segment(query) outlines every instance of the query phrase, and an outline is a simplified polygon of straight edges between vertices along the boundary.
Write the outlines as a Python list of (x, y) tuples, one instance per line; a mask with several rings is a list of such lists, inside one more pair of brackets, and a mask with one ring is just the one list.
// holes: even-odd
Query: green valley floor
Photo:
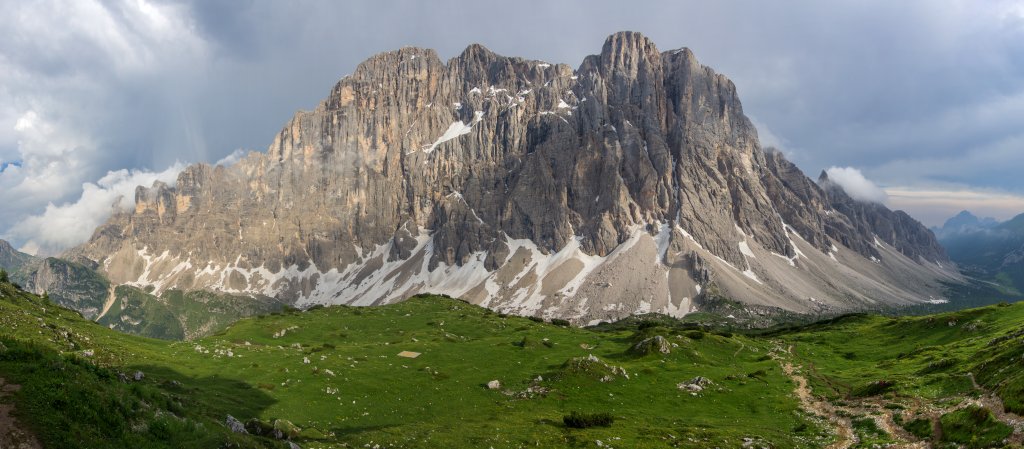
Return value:
[(13, 387), (0, 401), (16, 420), (17, 429), (47, 447), (203, 447), (404, 448), (510, 448), (529, 447), (630, 448), (1017, 447), (1022, 437), (1019, 414), (1024, 412), (1024, 305), (1002, 305), (921, 317), (846, 316), (805, 326), (741, 334), (662, 318), (584, 329), (502, 315), (446, 297), (419, 296), (395, 305), (371, 308), (333, 307), (281, 312), (242, 320), (216, 335), (189, 342), (169, 342), (120, 334), (6, 284), (0, 284), (0, 377)]

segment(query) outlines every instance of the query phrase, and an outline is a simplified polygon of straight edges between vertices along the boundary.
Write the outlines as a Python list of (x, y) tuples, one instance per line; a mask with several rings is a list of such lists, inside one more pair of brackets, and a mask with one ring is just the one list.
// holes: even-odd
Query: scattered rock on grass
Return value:
[(656, 353), (667, 354), (671, 353), (672, 344), (667, 339), (659, 335), (658, 335), (642, 340), (631, 348), (631, 352), (640, 355), (648, 355)]
[(487, 383), (487, 388), (491, 390), (496, 390), (501, 388), (501, 382), (497, 380), (493, 380)]
[(275, 436), (279, 439), (291, 439), (299, 436), (301, 429), (289, 421), (282, 419), (278, 419), (274, 421), (273, 427)]
[(707, 387), (714, 383), (709, 379), (701, 376), (698, 376), (686, 382), (682, 382), (677, 384), (677, 388), (681, 390), (688, 391), (695, 394), (702, 391)]
[(234, 433), (248, 434), (249, 433), (246, 429), (244, 424), (232, 416), (227, 414), (226, 423), (227, 427)]

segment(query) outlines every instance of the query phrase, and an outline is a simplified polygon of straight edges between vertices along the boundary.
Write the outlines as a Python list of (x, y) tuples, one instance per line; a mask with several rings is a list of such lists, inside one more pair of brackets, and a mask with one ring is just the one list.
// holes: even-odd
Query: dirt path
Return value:
[(977, 383), (973, 373), (968, 373), (967, 376), (970, 380), (974, 388), (982, 393), (981, 397), (973, 401), (968, 401), (986, 408), (990, 410), (996, 419), (1011, 427), (1014, 431), (1009, 440), (1011, 443), (1020, 443), (1024, 442), (1024, 418), (1016, 414), (1005, 411), (1005, 406), (1001, 398), (993, 392), (989, 392)]
[(835, 426), (837, 441), (826, 448), (831, 449), (847, 449), (857, 442), (856, 438), (853, 432), (852, 423), (849, 418), (839, 416), (832, 404), (818, 399), (812, 394), (807, 381), (802, 375), (798, 374), (798, 369), (788, 362), (782, 365), (784, 373), (793, 380), (796, 385), (795, 392), (805, 410), (826, 419)]
[(20, 385), (7, 384), (3, 378), (0, 378), (0, 448), (5, 449), (41, 449), (42, 447), (31, 433), (28, 432), (20, 426), (12, 415), (15, 407), (11, 404), (2, 403), (10, 394), (20, 390)]
[[(884, 401), (873, 398), (862, 400), (853, 405), (837, 406), (813, 395), (806, 378), (801, 373), (802, 367), (791, 362), (794, 355), (792, 344), (783, 351), (780, 346), (774, 356), (781, 364), (785, 374), (793, 380), (796, 385), (795, 392), (804, 410), (826, 419), (834, 425), (837, 441), (827, 448), (832, 449), (846, 449), (859, 442), (848, 416), (863, 416), (872, 418), (878, 427), (889, 435), (897, 443), (887, 447), (894, 449), (927, 449), (932, 447), (931, 441), (921, 441), (894, 422), (894, 413), (903, 413), (886, 409)], [(972, 374), (967, 374), (975, 388), (983, 393), (980, 397), (967, 399), (951, 407), (936, 407), (932, 404), (924, 404), (917, 400), (909, 411), (913, 414), (922, 414), (929, 417), (935, 425), (934, 434), (939, 436), (942, 430), (938, 428), (938, 419), (943, 415), (973, 405), (989, 409), (995, 418), (1015, 429), (1008, 442), (1019, 443), (1024, 442), (1024, 417), (1005, 411), (1003, 402), (996, 394), (989, 392), (979, 385)]]

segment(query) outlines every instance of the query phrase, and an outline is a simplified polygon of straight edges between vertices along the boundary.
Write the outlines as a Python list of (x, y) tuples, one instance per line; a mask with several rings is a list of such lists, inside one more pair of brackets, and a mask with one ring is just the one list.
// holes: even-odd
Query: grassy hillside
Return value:
[[(271, 398), (239, 380), (220, 376), (194, 377), (176, 371), (172, 362), (166, 358), (168, 343), (120, 334), (83, 319), (78, 313), (56, 306), (34, 295), (28, 294), (7, 283), (0, 283), (0, 382), (4, 387), (0, 402), (12, 404), (19, 428), (34, 436), (46, 448), (170, 448), (195, 447), (288, 448), (284, 441), (234, 434), (223, 425), (227, 413), (257, 413), (272, 402)], [(236, 395), (231, 399), (209, 398), (213, 391), (229, 391)], [(0, 435), (0, 445), (9, 442), (8, 435)]]
[[(499, 314), (446, 297), (424, 296), (380, 308), (335, 307), (277, 313), (242, 320), (213, 336), (190, 342), (167, 342), (123, 335), (5, 285), (0, 287), (0, 376), (24, 387), (12, 397), (18, 417), (50, 447), (123, 447), (285, 447), (282, 440), (231, 433), (224, 422), (231, 414), (254, 430), (277, 428), (304, 448), (380, 447), (407, 448), (550, 447), (681, 448), (732, 447), (817, 448), (836, 443), (857, 447), (914, 442), (969, 447), (1002, 447), (1004, 438), (1019, 442), (1021, 434), (1004, 423), (1024, 409), (1024, 375), (1018, 367), (1024, 352), (1024, 305), (996, 306), (927, 317), (897, 318), (857, 315), (761, 335), (743, 335), (670, 320), (636, 320), (595, 330), (572, 328)], [(399, 356), (405, 350), (421, 354), (416, 359)]]
[[(1024, 372), (1019, 368), (1024, 352), (1024, 303), (999, 305), (921, 317), (884, 318), (872, 315), (850, 315), (775, 335), (785, 343), (794, 363), (801, 364), (814, 392), (824, 397), (852, 421), (869, 420), (881, 427), (890, 426), (924, 440), (932, 440), (972, 447), (1003, 447), (1003, 440), (1013, 433), (1008, 423), (1020, 422), (1019, 415), (1024, 414)], [(1022, 436), (1019, 427), (1011, 440), (1019, 445)]]
[(184, 292), (177, 290), (171, 290), (157, 296), (135, 287), (123, 285), (115, 288), (113, 294), (114, 298), (108, 310), (98, 318), (97, 322), (113, 329), (132, 334), (168, 340), (191, 340), (218, 332), (243, 317), (280, 311), (285, 305), (271, 298), (256, 296), (240, 296), (202, 291)]

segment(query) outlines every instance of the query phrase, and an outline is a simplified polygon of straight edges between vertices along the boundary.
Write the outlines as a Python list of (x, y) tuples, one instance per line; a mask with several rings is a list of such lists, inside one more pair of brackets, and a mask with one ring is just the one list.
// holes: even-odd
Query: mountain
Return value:
[(700, 63), (688, 48), (663, 52), (638, 32), (610, 35), (599, 54), (586, 57), (579, 67), (501, 56), (475, 43), (445, 64), (432, 49), (406, 48), (373, 56), (340, 81), (314, 110), (298, 112), (264, 153), (251, 153), (233, 166), (192, 165), (180, 173), (174, 186), (161, 183), (137, 188), (133, 210), (118, 210), (85, 244), (68, 252), (64, 258), (91, 260), (113, 284), (148, 287), (157, 295), (170, 289), (264, 295), (302, 306), (317, 304), (385, 304), (422, 292), (447, 293), (502, 312), (569, 318), (582, 323), (618, 318), (636, 312), (659, 311), (678, 316), (725, 297), (749, 305), (747, 311), (783, 309), (803, 313), (905, 305), (941, 300), (944, 282), (960, 279), (930, 232), (910, 217), (877, 205), (857, 203), (834, 187), (818, 185), (776, 151), (763, 151), (731, 81)]
[(945, 221), (942, 227), (934, 227), (932, 230), (940, 241), (946, 238), (954, 236), (958, 234), (970, 233), (994, 228), (1000, 224), (998, 221), (990, 217), (980, 218), (968, 211), (964, 210)]
[(7, 271), (10, 276), (15, 280), (20, 282), (18, 275), (25, 267), (36, 261), (35, 257), (17, 250), (8, 242), (4, 240), (0, 240), (0, 269)]
[(1024, 292), (1024, 213), (1000, 224), (991, 219), (978, 220), (974, 215), (965, 211), (948, 220), (938, 234), (941, 243), (947, 250), (950, 257), (972, 275), (996, 282), (1010, 289), (1012, 293)]
[(857, 314), (768, 333), (746, 333), (698, 322), (648, 315), (582, 329), (505, 315), (449, 298), (426, 295), (377, 308), (321, 307), (243, 319), (219, 334), (185, 344), (141, 338), (113, 331), (5, 283), (0, 283), (0, 388), (5, 413), (0, 438), (3, 447), (25, 447), (7, 439), (13, 426), (48, 448), (254, 448), (335, 447), (468, 448), (572, 447), (659, 448), (759, 447), (778, 448), (873, 447), (1007, 447), (1003, 440), (1020, 441), (1019, 415), (1024, 412), (1024, 374), (1020, 369), (1024, 304), (1007, 304), (921, 317), (891, 317)]
[(259, 295), (244, 295), (202, 291), (165, 290), (153, 295), (152, 288), (146, 289), (128, 285), (114, 285), (98, 270), (99, 266), (91, 260), (80, 258), (75, 261), (55, 257), (39, 258), (17, 251), (7, 242), (0, 239), (0, 268), (8, 271), (12, 281), (22, 285), (26, 290), (45, 297), (52, 303), (78, 311), (84, 318), (96, 321), (112, 329), (155, 338), (178, 340), (197, 338), (220, 331), (239, 318), (281, 310), (284, 305), (279, 300)]

